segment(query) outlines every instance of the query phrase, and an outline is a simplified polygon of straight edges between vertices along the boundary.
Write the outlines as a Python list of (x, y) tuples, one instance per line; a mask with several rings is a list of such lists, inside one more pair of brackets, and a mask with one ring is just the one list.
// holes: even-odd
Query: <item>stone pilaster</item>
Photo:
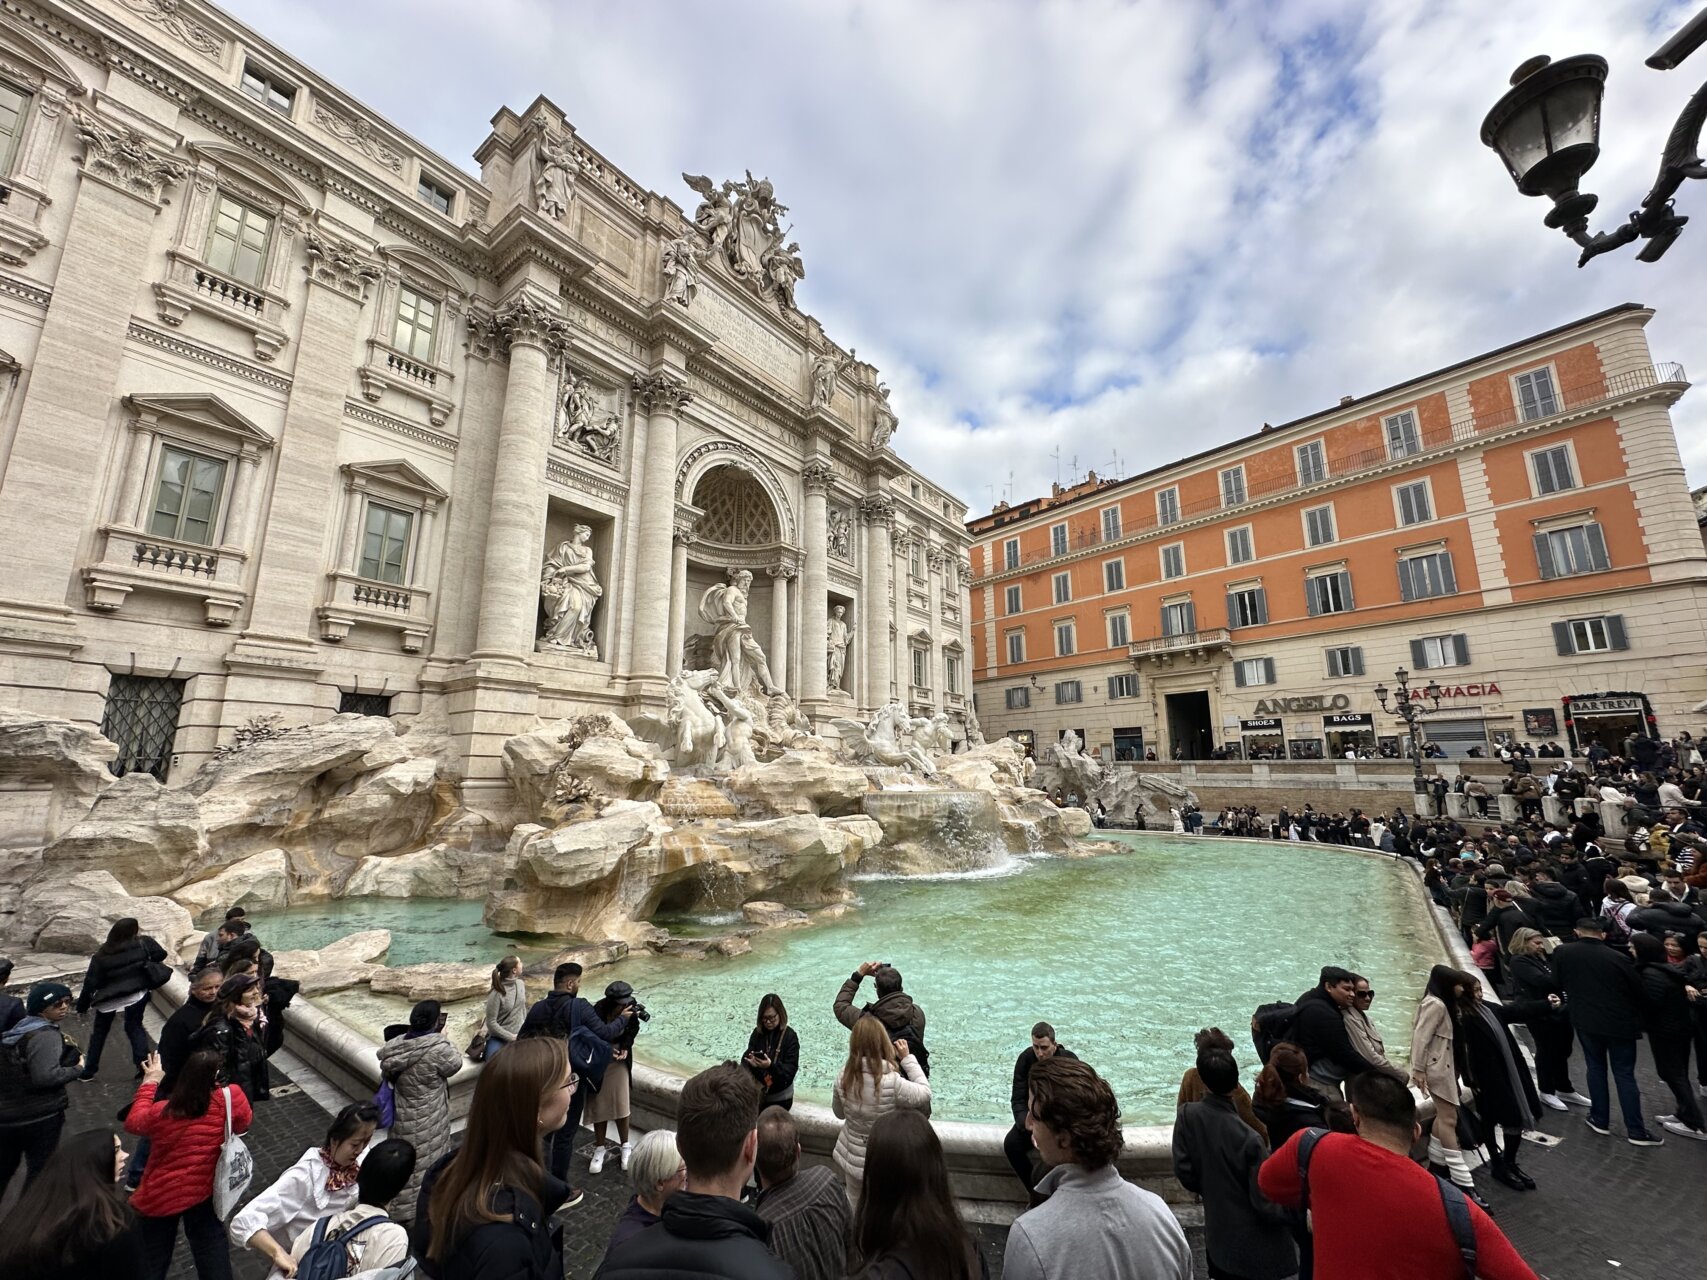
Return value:
[(895, 513), (894, 500), (884, 495), (874, 495), (862, 501), (859, 513), (867, 529), (866, 563), (869, 569), (862, 584), (861, 614), (864, 621), (867, 655), (867, 688), (861, 693), (861, 704), (870, 710), (879, 707), (889, 701), (891, 680), (892, 558), (890, 535)]
[(676, 503), (674, 493), (679, 412), (692, 400), (684, 378), (668, 370), (635, 376), (634, 385), (637, 406), (648, 415), (648, 444), (643, 473), (633, 629), (633, 676), (639, 680), (663, 681), (667, 671), (666, 652), (672, 603), (656, 586), (671, 580)]
[(683, 660), (682, 653), (685, 637), (687, 590), (687, 566), (688, 548), (695, 539), (692, 523), (683, 523), (679, 517), (674, 528), (670, 585), (668, 646), (666, 656), (666, 670), (669, 677), (681, 673)]
[(802, 468), (802, 480), (805, 491), (803, 527), (804, 563), (801, 591), (800, 677), (799, 696), (810, 707), (827, 698), (828, 541), (827, 494), (832, 477), (831, 467), (821, 460), (814, 460)]
[(939, 708), (946, 707), (946, 690), (944, 682), (944, 622), (942, 614), (943, 595), (948, 554), (940, 547), (932, 544), (927, 551), (927, 567), (929, 575), (929, 599), (931, 646), (929, 657), (929, 674), (934, 702)]
[(788, 581), (796, 576), (797, 568), (791, 563), (785, 562), (767, 568), (766, 572), (772, 579), (770, 651), (766, 654), (774, 679), (778, 685), (786, 689), (789, 683), (788, 647), (789, 600)]
[(493, 319), (499, 341), (508, 352), (509, 362), (503, 411), (499, 426), (497, 455), (487, 513), (487, 537), (474, 658), (525, 661), (533, 651), (538, 603), (539, 564), (543, 549), (546, 496), (543, 481), (550, 440), (551, 369), (569, 347), (567, 325), (556, 313), (528, 295), (518, 295), (498, 310)]

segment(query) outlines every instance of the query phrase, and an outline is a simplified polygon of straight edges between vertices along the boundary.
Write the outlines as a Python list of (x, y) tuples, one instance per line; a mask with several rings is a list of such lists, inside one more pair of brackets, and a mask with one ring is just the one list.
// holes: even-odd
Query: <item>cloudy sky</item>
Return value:
[[(1017, 501), (1088, 469), (1129, 474), (1628, 300), (1658, 309), (1648, 334), (1656, 356), (1707, 377), (1707, 183), (1686, 183), (1679, 204), (1696, 222), (1658, 265), (1637, 263), (1630, 249), (1577, 270), (1575, 246), (1542, 225), (1545, 201), (1522, 199), (1478, 136), (1481, 119), (1525, 56), (1598, 52), (1611, 61), (1600, 163), (1583, 185), (1603, 198), (1597, 229), (1623, 217), (1648, 189), (1671, 121), (1707, 70), (1707, 50), (1677, 72), (1650, 72), (1641, 61), (1699, 7), (1696, 0), (1057, 0), (572, 0), (224, 0), (227, 8), (442, 154), (467, 166), (499, 104), (520, 109), (542, 92), (563, 108), (582, 136), (641, 183), (693, 207), (680, 172), (769, 175), (790, 213), (808, 270), (798, 301), (884, 372), (902, 422), (894, 447), (981, 512), (1009, 490)], [(1675, 419), (1692, 485), (1707, 484), (1707, 393), (1686, 396)]]

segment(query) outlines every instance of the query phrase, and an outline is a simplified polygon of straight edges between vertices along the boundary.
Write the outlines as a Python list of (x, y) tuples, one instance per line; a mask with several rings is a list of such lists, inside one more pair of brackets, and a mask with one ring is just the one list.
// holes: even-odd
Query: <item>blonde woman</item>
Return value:
[(846, 1121), (834, 1147), (833, 1158), (844, 1174), (850, 1205), (859, 1205), (866, 1150), (873, 1123), (882, 1115), (900, 1109), (915, 1109), (928, 1115), (931, 1103), (930, 1085), (905, 1039), (891, 1042), (888, 1031), (880, 1020), (870, 1015), (857, 1019), (850, 1033), (848, 1058), (833, 1088), (833, 1114)]

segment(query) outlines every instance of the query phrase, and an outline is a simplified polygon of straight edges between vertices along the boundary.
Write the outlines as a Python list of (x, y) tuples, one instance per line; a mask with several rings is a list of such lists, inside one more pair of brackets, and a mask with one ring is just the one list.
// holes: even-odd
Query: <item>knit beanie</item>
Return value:
[(65, 1000), (71, 999), (73, 995), (72, 991), (62, 983), (49, 981), (35, 983), (30, 989), (26, 999), (26, 1010), (29, 1015), (39, 1016), (43, 1010)]

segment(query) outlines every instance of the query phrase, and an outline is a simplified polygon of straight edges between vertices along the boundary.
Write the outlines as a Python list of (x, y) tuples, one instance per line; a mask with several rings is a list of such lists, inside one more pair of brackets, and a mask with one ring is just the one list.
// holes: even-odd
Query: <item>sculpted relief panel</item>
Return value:
[(595, 386), (588, 377), (565, 366), (560, 370), (552, 433), (553, 443), (614, 467), (620, 460), (623, 430), (622, 393), (618, 390)]

